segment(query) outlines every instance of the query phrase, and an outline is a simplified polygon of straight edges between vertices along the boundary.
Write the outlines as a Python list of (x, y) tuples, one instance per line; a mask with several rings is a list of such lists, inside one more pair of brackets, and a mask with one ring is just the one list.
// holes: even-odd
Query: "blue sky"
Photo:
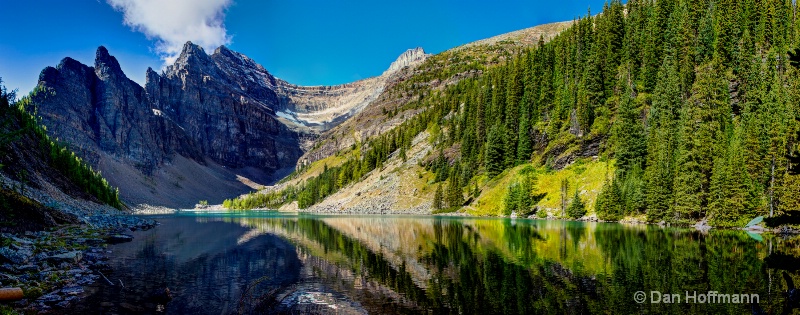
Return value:
[(3, 34), (0, 43), (0, 76), (9, 89), (18, 88), (23, 94), (35, 87), (40, 71), (47, 66), (55, 66), (63, 58), (68, 56), (92, 66), (96, 48), (102, 44), (119, 60), (125, 73), (133, 80), (143, 84), (145, 69), (150, 66), (159, 71), (174, 54), (174, 47), (187, 40), (204, 45), (208, 53), (219, 44), (223, 44), (252, 58), (278, 77), (299, 85), (327, 85), (344, 83), (381, 74), (397, 56), (407, 49), (421, 46), (428, 52), (437, 53), (462, 44), (508, 32), (541, 24), (567, 20), (584, 15), (591, 6), (593, 14), (599, 12), (604, 2), (599, 0), (525, 1), (426, 1), (410, 0), (392, 3), (384, 1), (281, 1), (259, 0), (31, 0), (5, 2), (0, 25)]

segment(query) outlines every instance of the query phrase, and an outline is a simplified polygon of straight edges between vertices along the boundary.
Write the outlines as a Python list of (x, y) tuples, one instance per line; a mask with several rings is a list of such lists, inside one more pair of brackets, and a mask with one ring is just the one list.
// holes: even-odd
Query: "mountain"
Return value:
[[(461, 46), (427, 57), (418, 65), (401, 69), (387, 81), (384, 91), (374, 102), (346, 121), (322, 133), (316, 140), (314, 146), (301, 157), (297, 173), (280, 184), (269, 187), (261, 192), (226, 201), (226, 206), (234, 208), (270, 207), (306, 208), (310, 211), (333, 212), (349, 211), (360, 213), (431, 213), (435, 185), (429, 185), (433, 175), (424, 166), (438, 155), (438, 149), (433, 146), (437, 141), (429, 136), (443, 137), (446, 130), (436, 128), (442, 122), (429, 120), (436, 115), (445, 115), (438, 106), (460, 104), (465, 110), (468, 106), (457, 98), (444, 99), (445, 92), (464, 89), (461, 82), (470, 82), (485, 76), (486, 72), (504, 64), (522, 51), (546, 43), (571, 26), (574, 22), (560, 22), (533, 27)], [(443, 151), (452, 160), (458, 153), (458, 147)], [(413, 61), (415, 52), (410, 51), (405, 54)], [(303, 196), (303, 191), (314, 191), (312, 196)], [(303, 201), (293, 205), (291, 201)], [(432, 132), (423, 132), (430, 127)]]
[(316, 136), (358, 112), (380, 95), (386, 82), (398, 69), (418, 62), (427, 56), (418, 52), (401, 58), (381, 76), (338, 86), (303, 87), (290, 84), (273, 76), (250, 58), (222, 46), (209, 55), (200, 47), (187, 41), (178, 59), (161, 73), (148, 69), (144, 88), (127, 78), (116, 59), (103, 47), (98, 47), (94, 67), (84, 65), (70, 58), (64, 58), (57, 67), (47, 67), (41, 73), (37, 89), (42, 90), (32, 98), (36, 111), (51, 134), (67, 144), (90, 164), (100, 170), (112, 185), (120, 188), (122, 200), (130, 204), (147, 204), (171, 207), (190, 207), (200, 200), (219, 202), (226, 197), (252, 190), (282, 177), (292, 171), (298, 159)]
[[(369, 139), (393, 129), (401, 123), (417, 115), (423, 108), (416, 108), (410, 110), (409, 106), (423, 99), (433, 91), (440, 91), (447, 87), (455, 84), (461, 80), (481, 76), (486, 69), (501, 63), (519, 50), (539, 44), (540, 40), (546, 42), (570, 26), (575, 22), (557, 22), (528, 28), (500, 35), (459, 46), (435, 55), (427, 55), (419, 49), (406, 51), (389, 69), (398, 68), (396, 74), (389, 78), (381, 95), (367, 108), (346, 121), (321, 134), (311, 149), (306, 152), (300, 160), (301, 166), (326, 158), (350, 147), (358, 142), (365, 142)], [(412, 67), (404, 68), (399, 66), (402, 60), (420, 60)]]
[(741, 227), (757, 216), (789, 215), (800, 210), (800, 179), (795, 170), (800, 149), (797, 53), (786, 53), (799, 45), (793, 3), (777, 1), (719, 2), (712, 6), (706, 1), (629, 1), (624, 5), (617, 0), (609, 2), (599, 15), (583, 17), (571, 23), (549, 26), (558, 32), (532, 41), (525, 31), (459, 47), (428, 58), (401, 81), (391, 82), (376, 102), (352, 118), (322, 134), (314, 148), (304, 155), (300, 171), (282, 184), (224, 203), (233, 209), (264, 206), (324, 212), (464, 212), (476, 215), (517, 215), (547, 217), (582, 216), (583, 210), (570, 213), (566, 209), (587, 209), (588, 219), (648, 221), (690, 225), (703, 221), (714, 226)]

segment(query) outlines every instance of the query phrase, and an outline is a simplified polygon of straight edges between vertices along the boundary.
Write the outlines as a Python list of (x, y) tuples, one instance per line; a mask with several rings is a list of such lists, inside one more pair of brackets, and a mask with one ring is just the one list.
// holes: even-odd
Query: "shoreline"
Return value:
[[(113, 270), (106, 262), (111, 251), (106, 246), (133, 240), (133, 236), (125, 233), (138, 230), (148, 230), (159, 225), (156, 221), (146, 217), (150, 215), (166, 215), (178, 213), (183, 210), (161, 207), (151, 207), (147, 209), (140, 209), (131, 214), (106, 215), (87, 218), (96, 224), (89, 223), (59, 226), (48, 231), (17, 233), (0, 233), (3, 242), (0, 252), (0, 278), (1, 287), (18, 287), (23, 289), (24, 299), (6, 302), (4, 307), (18, 312), (56, 313), (60, 310), (65, 310), (86, 297), (85, 287), (99, 281), (105, 281), (116, 286), (105, 276)], [(275, 209), (261, 209), (260, 211), (272, 211), (289, 215), (312, 214), (338, 216), (365, 215), (417, 216), (428, 217), (457, 217), (537, 220), (612, 223), (627, 225), (652, 225), (664, 228), (673, 227), (677, 228), (694, 229), (705, 234), (711, 229), (746, 231), (750, 234), (772, 234), (782, 236), (800, 235), (800, 230), (787, 226), (772, 228), (757, 227), (748, 229), (740, 228), (712, 227), (704, 224), (686, 225), (645, 222), (636, 217), (627, 217), (617, 221), (603, 221), (594, 216), (586, 216), (579, 219), (571, 219), (552, 216), (541, 218), (534, 215), (525, 217), (495, 216), (478, 216), (460, 212), (429, 214), (397, 211), (377, 213), (361, 212), (282, 211)], [(229, 210), (219, 207), (211, 206), (185, 210), (200, 211), (248, 212), (254, 210)]]
[(417, 211), (384, 211), (361, 210), (345, 211), (317, 210), (296, 209), (288, 210), (260, 208), (244, 210), (233, 210), (225, 208), (220, 205), (197, 206), (192, 209), (175, 209), (158, 206), (139, 205), (133, 208), (133, 215), (167, 215), (182, 212), (192, 212), (213, 211), (226, 212), (273, 211), (285, 214), (310, 214), (342, 216), (353, 215), (385, 215), (432, 216), (489, 218), (531, 219), (538, 220), (554, 220), (580, 222), (616, 223), (628, 225), (650, 225), (662, 227), (672, 227), (694, 229), (702, 232), (706, 232), (712, 229), (727, 230), (739, 230), (759, 234), (766, 233), (780, 235), (800, 235), (800, 229), (784, 225), (776, 227), (764, 227), (759, 225), (753, 228), (720, 227), (707, 225), (706, 221), (702, 220), (693, 225), (668, 223), (664, 222), (649, 222), (639, 217), (626, 217), (617, 221), (602, 220), (593, 215), (576, 219), (564, 218), (549, 215), (544, 218), (537, 217), (535, 214), (524, 217), (508, 216), (481, 216), (459, 211), (439, 213), (421, 213)]
[(106, 246), (133, 240), (132, 236), (126, 233), (138, 230), (148, 230), (159, 225), (156, 221), (124, 214), (87, 218), (96, 224), (89, 223), (59, 226), (45, 231), (0, 234), (3, 245), (0, 250), (0, 286), (7, 288), (22, 288), (24, 298), (13, 301), (7, 301), (0, 307), (0, 311), (16, 311), (20, 313), (60, 313), (86, 297), (85, 287), (99, 281), (109, 281), (105, 276), (113, 271), (106, 262), (111, 251)]

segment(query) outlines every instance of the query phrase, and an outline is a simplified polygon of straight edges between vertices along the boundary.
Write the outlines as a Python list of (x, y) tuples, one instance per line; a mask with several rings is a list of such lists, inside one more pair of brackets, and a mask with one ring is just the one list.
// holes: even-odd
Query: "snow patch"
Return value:
[(305, 125), (303, 123), (296, 119), (295, 115), (293, 112), (283, 111), (280, 111), (276, 112), (276, 115), (280, 117), (291, 121), (295, 123)]

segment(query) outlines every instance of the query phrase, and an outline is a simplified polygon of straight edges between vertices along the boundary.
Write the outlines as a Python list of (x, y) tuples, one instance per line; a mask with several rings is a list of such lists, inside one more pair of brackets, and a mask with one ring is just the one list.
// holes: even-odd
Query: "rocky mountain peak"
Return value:
[(50, 84), (60, 84), (64, 83), (61, 77), (62, 74), (69, 74), (70, 77), (76, 80), (81, 80), (87, 82), (89, 82), (95, 79), (95, 75), (92, 68), (85, 65), (76, 60), (68, 57), (62, 59), (58, 65), (55, 68), (51, 67), (47, 67), (41, 71), (39, 78), (39, 86), (43, 83)]
[(77, 69), (83, 68), (87, 67), (75, 59), (68, 57), (64, 57), (56, 67), (59, 71), (64, 70)]
[(204, 72), (210, 67), (213, 67), (213, 62), (208, 54), (207, 55), (203, 48), (189, 41), (187, 41), (184, 45), (180, 55), (176, 60), (173, 65), (167, 67), (165, 72), (169, 75), (175, 74), (177, 71), (184, 70)]
[(150, 67), (148, 67), (146, 71), (146, 81), (145, 85), (146, 85), (151, 82), (154, 82), (159, 76), (157, 72), (155, 71)]
[(203, 48), (198, 45), (195, 44), (190, 41), (187, 41), (184, 45), (182, 49), (181, 56), (186, 56), (196, 54), (206, 54)]
[(110, 55), (107, 49), (103, 46), (99, 46), (96, 52), (95, 67), (95, 71), (98, 77), (102, 79), (108, 78), (113, 76), (117, 76), (126, 77), (120, 65), (116, 58)]
[(234, 51), (230, 49), (223, 45), (217, 48), (213, 53), (212, 58), (220, 63), (227, 62), (237, 66), (242, 67), (253, 69), (266, 73), (267, 71), (259, 64), (250, 58), (243, 54)]
[(217, 54), (226, 53), (224, 54), (236, 53), (224, 45), (221, 45), (215, 50), (213, 54)]
[(420, 63), (432, 55), (427, 53), (420, 47), (415, 47), (417, 48), (407, 50), (403, 53), (391, 64), (389, 68), (384, 74), (392, 73), (401, 69), (405, 67)]

